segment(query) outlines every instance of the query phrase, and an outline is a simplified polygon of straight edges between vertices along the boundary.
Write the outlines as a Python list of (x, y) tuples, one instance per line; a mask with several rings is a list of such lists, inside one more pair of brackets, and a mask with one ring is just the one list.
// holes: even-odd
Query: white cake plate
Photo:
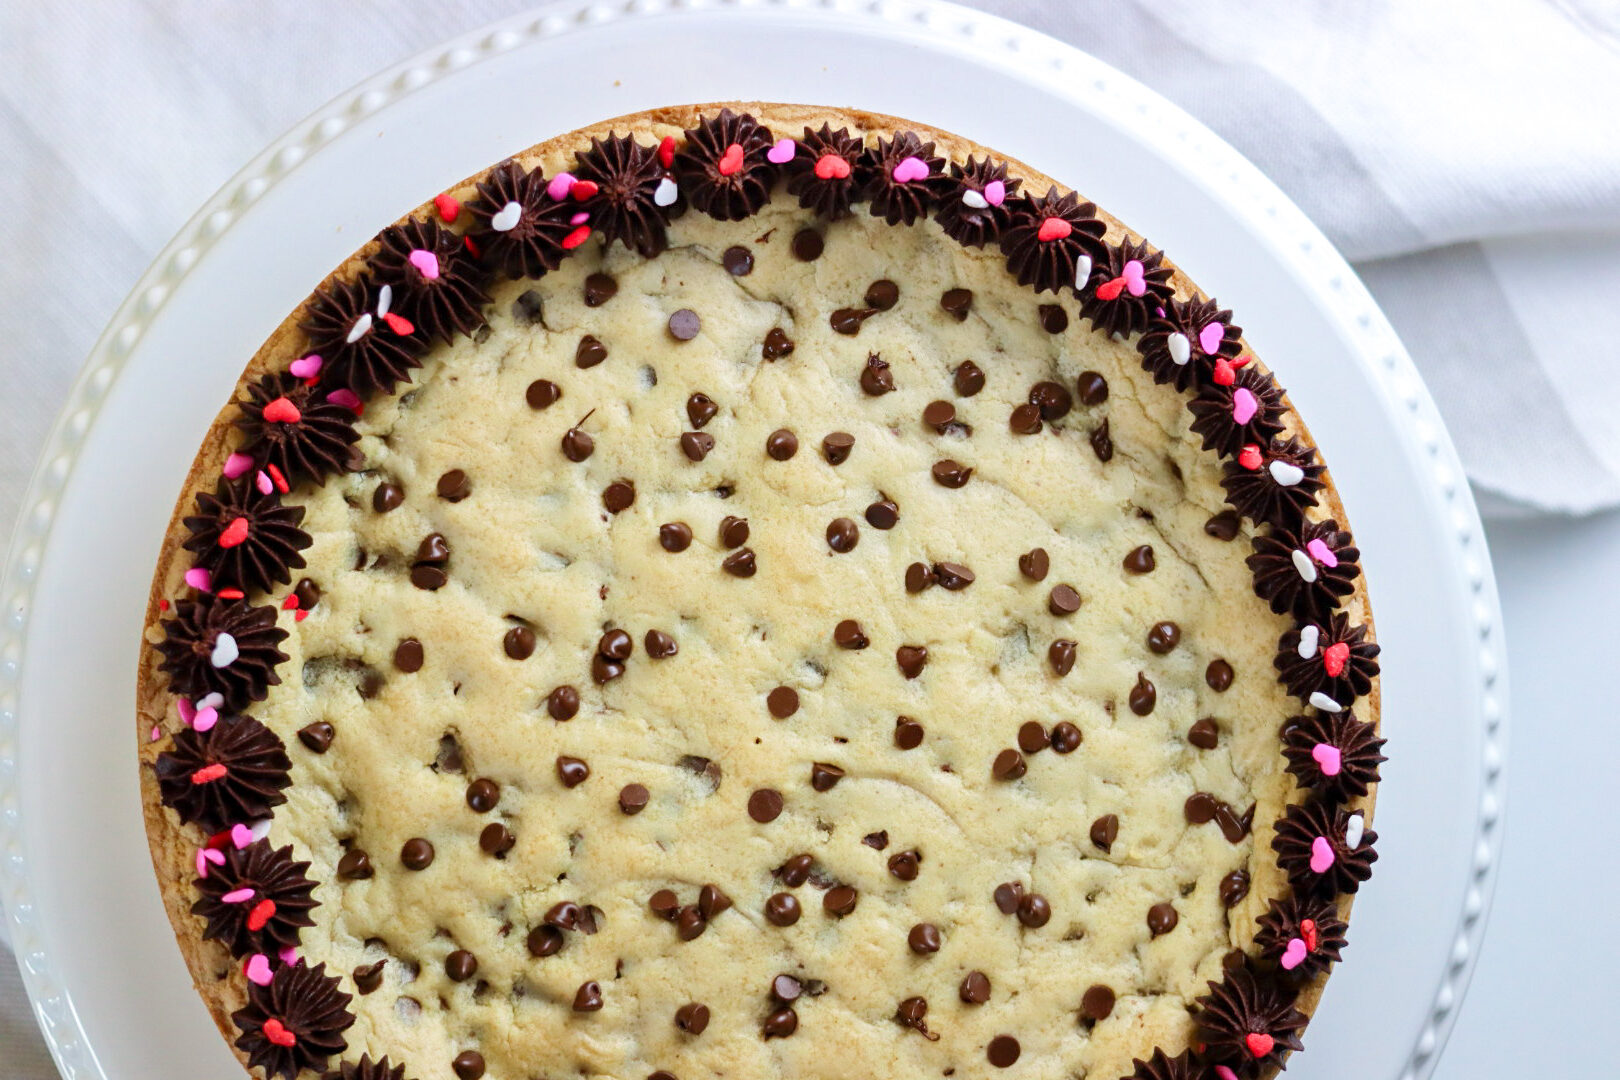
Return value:
[[(582, 3), (574, 0), (480, 31), (369, 79), (278, 139), (212, 199), (153, 263), (96, 345), (49, 440), (23, 509), (0, 595), (0, 897), (39, 1019), (64, 1077), (110, 1080), (241, 1075), (193, 990), (159, 902), (142, 829), (129, 716), (147, 585), (174, 498), (206, 428), (257, 345), (330, 269), (387, 222), (445, 186), (534, 141), (603, 118), (661, 104), (749, 98), (865, 107), (940, 125), (997, 148), (1072, 184), (1160, 246), (1229, 307), (1289, 390), (1325, 451), (1353, 519), (1385, 650), (1384, 715), (1391, 757), (1377, 809), (1382, 860), (1357, 902), (1346, 962), (1333, 978), (1290, 1077), (1413, 1080), (1428, 1075), (1456, 1011), (1483, 929), (1499, 839), (1507, 689), (1496, 587), (1469, 488), (1434, 405), (1388, 324), (1343, 259), (1280, 191), (1213, 134), (1147, 89), (1073, 48), (1004, 20), (925, 0)], [(448, 1076), (441, 1063), (411, 1063), (424, 1080)]]

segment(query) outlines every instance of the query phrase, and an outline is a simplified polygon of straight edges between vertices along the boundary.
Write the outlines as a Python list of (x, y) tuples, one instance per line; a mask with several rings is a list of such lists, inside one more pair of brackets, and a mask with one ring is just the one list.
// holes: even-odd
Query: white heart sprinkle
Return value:
[(1303, 468), (1281, 460), (1273, 460), (1268, 467), (1270, 473), (1275, 482), (1284, 487), (1291, 487), (1300, 483), (1305, 476)]
[(664, 207), (672, 205), (678, 197), (678, 188), (672, 179), (666, 177), (661, 179), (654, 192), (653, 200), (657, 206)]
[(385, 318), (391, 307), (393, 296), (392, 286), (384, 283), (379, 289), (377, 309), (376, 314), (377, 318)]
[(1307, 553), (1300, 549), (1295, 549), (1291, 556), (1294, 567), (1302, 580), (1309, 585), (1317, 581), (1318, 575), (1315, 564)]
[(964, 205), (974, 209), (985, 209), (989, 205), (983, 194), (976, 190), (970, 188), (964, 190), (961, 200)]
[(1300, 633), (1300, 639), (1297, 649), (1297, 653), (1301, 659), (1309, 660), (1316, 655), (1319, 645), (1320, 630), (1318, 626), (1311, 624), (1303, 627)]
[(254, 841), (264, 839), (269, 833), (271, 826), (271, 819), (265, 818), (252, 823), (249, 828), (249, 834)]
[(1186, 335), (1180, 332), (1173, 332), (1167, 339), (1166, 343), (1169, 354), (1173, 362), (1179, 366), (1184, 366), (1190, 361), (1191, 353), (1190, 342)]
[(496, 231), (502, 232), (509, 231), (517, 226), (522, 214), (522, 205), (516, 201), (510, 201), (496, 214), (491, 218), (490, 225)]
[(370, 332), (373, 324), (373, 319), (371, 313), (363, 313), (352, 326), (346, 338), (347, 343), (353, 344)]
[(1089, 281), (1093, 267), (1093, 259), (1088, 255), (1081, 255), (1076, 259), (1075, 270), (1075, 284), (1076, 288), (1084, 287)]
[(1345, 836), (1345, 843), (1347, 848), (1352, 851), (1356, 850), (1361, 845), (1365, 828), (1364, 816), (1358, 813), (1350, 816), (1347, 821)]
[(240, 654), (238, 645), (233, 635), (226, 632), (222, 632), (217, 635), (210, 657), (210, 662), (214, 668), (224, 668), (237, 660)]
[(222, 708), (224, 703), (222, 694), (215, 692), (208, 695), (196, 702), (196, 707), (199, 711), (205, 708), (212, 708), (218, 710)]
[(1336, 713), (1342, 711), (1343, 706), (1333, 699), (1318, 690), (1310, 695), (1309, 704), (1321, 711), (1329, 713)]

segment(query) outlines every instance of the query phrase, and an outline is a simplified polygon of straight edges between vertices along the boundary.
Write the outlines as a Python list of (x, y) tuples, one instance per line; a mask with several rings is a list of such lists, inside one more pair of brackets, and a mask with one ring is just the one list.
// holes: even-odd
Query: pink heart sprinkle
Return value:
[(309, 354), (292, 362), (289, 366), (289, 372), (299, 379), (313, 378), (318, 374), (323, 365), (323, 358), (318, 354)]
[(573, 214), (570, 219), (570, 224), (577, 225), (583, 224), (589, 220), (590, 215), (588, 211), (580, 211)]
[(1224, 340), (1225, 328), (1223, 324), (1211, 321), (1201, 328), (1198, 335), (1199, 344), (1204, 353), (1211, 355), (1215, 354)]
[(1257, 399), (1248, 389), (1240, 387), (1234, 391), (1232, 415), (1234, 423), (1240, 426), (1247, 424), (1256, 414), (1258, 407)]
[(196, 708), (189, 699), (183, 698), (179, 698), (176, 702), (176, 706), (179, 717), (183, 723), (189, 726), (196, 714)]
[(267, 473), (261, 470), (259, 471), (255, 480), (255, 485), (260, 494), (265, 495), (270, 495), (274, 490), (274, 485)]
[(568, 197), (577, 179), (569, 172), (561, 172), (554, 176), (548, 184), (547, 193), (552, 200), (561, 201)]
[(1309, 953), (1306, 944), (1299, 936), (1289, 940), (1280, 961), (1281, 968), (1291, 971), (1303, 963)]
[(215, 726), (219, 717), (218, 711), (213, 707), (204, 707), (195, 711), (191, 724), (193, 729), (200, 733), (205, 733)]
[(790, 138), (783, 138), (776, 142), (767, 153), (767, 160), (774, 164), (784, 164), (792, 160), (796, 152), (796, 142)]
[(1001, 206), (1006, 199), (1006, 186), (1003, 180), (995, 179), (986, 184), (983, 190), (984, 199), (991, 206)]
[(272, 973), (267, 957), (263, 954), (254, 954), (247, 961), (244, 967), (244, 973), (248, 980), (259, 986), (268, 986), (272, 980)]
[(278, 954), (278, 958), (283, 964), (292, 965), (297, 959), (297, 954), (296, 947), (289, 945), (280, 950)]
[(895, 166), (892, 172), (892, 176), (895, 182), (902, 183), (926, 179), (930, 173), (929, 167), (922, 159), (913, 155), (905, 158)]
[(161, 737), (161, 727), (157, 725), (153, 725), (150, 730), (149, 735), (149, 741), (154, 742), (158, 741)]
[(358, 413), (361, 408), (361, 401), (353, 391), (345, 388), (339, 388), (327, 394), (327, 400), (332, 403), (349, 409)]
[(440, 266), (438, 256), (433, 252), (420, 248), (411, 250), (408, 256), (408, 260), (420, 273), (427, 280), (437, 280), (440, 275)]
[(246, 825), (236, 824), (229, 831), (229, 837), (232, 843), (238, 850), (250, 845), (253, 841), (252, 833)]
[(253, 468), (254, 460), (250, 455), (239, 452), (233, 452), (227, 459), (222, 471), (225, 478), (233, 480), (238, 478)]
[(1237, 1074), (1229, 1067), (1225, 1065), (1215, 1065), (1214, 1072), (1218, 1080), (1238, 1080)]
[[(203, 567), (192, 567), (185, 572), (184, 579), (186, 585), (201, 592), (211, 592), (211, 571)], [(184, 720), (184, 711), (181, 716)]]
[(1306, 546), (1307, 553), (1318, 563), (1329, 568), (1334, 568), (1338, 566), (1338, 560), (1335, 554), (1322, 539), (1318, 538), (1308, 542)]
[(1336, 858), (1332, 845), (1326, 838), (1319, 836), (1313, 840), (1309, 865), (1312, 872), (1319, 874), (1324, 873), (1333, 866)]
[(1125, 287), (1133, 297), (1142, 297), (1146, 291), (1146, 285), (1143, 265), (1141, 261), (1133, 259), (1127, 261), (1124, 265), (1121, 276), (1124, 281)]
[(198, 877), (206, 879), (208, 875), (208, 868), (210, 864), (217, 865), (223, 864), (224, 858), (221, 852), (207, 848), (199, 848), (196, 855), (195, 862)]
[(221, 898), (222, 903), (237, 904), (244, 903), (252, 899), (255, 894), (255, 890), (251, 888), (240, 888), (224, 894)]
[(1342, 751), (1337, 747), (1328, 743), (1317, 743), (1312, 750), (1312, 757), (1319, 766), (1321, 773), (1326, 777), (1333, 777), (1340, 773), (1342, 766)]

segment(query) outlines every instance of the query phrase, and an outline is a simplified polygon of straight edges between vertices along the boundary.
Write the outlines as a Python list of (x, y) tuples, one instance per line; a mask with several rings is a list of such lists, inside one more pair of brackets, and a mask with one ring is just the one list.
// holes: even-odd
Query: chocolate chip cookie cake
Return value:
[(1307, 429), (1227, 311), (1124, 225), (1040, 173), (948, 132), (856, 110), (740, 103), (652, 110), (567, 134), (518, 153), (390, 224), (317, 288), (255, 355), (196, 458), (157, 566), (139, 673), (140, 768), (153, 861), (182, 952), (218, 1025), (253, 1076), (374, 1080), (981, 1077), (1229, 1080), (1272, 1075), (1294, 1051), (1346, 939), (1350, 902), (1376, 861), (1370, 817), (1380, 762), (1377, 644), (1347, 517)]

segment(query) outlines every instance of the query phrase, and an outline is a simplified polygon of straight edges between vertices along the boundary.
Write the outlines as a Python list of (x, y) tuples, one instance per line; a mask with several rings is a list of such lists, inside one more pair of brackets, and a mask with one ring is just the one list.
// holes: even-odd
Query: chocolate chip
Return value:
[(895, 381), (889, 364), (874, 353), (869, 355), (859, 378), (860, 385), (865, 393), (870, 396), (879, 396), (895, 390)]
[(795, 924), (801, 916), (801, 908), (797, 899), (789, 893), (779, 892), (769, 897), (765, 904), (764, 913), (767, 920), (772, 924), (779, 927), (786, 927)]
[(1050, 903), (1038, 893), (1028, 893), (1020, 899), (1017, 910), (1017, 917), (1024, 926), (1037, 929), (1044, 926), (1050, 921), (1052, 913)]
[(862, 839), (862, 843), (879, 851), (883, 850), (888, 846), (889, 840), (888, 832), (885, 829), (865, 835)]
[(333, 740), (335, 732), (332, 724), (323, 720), (311, 723), (297, 732), (300, 741), (309, 750), (318, 754), (324, 754), (329, 748)]
[(420, 871), (426, 869), (434, 860), (435, 853), (433, 845), (424, 838), (412, 838), (405, 842), (401, 850), (401, 861), (406, 868), (413, 871)]
[(1205, 717), (1196, 721), (1188, 731), (1188, 741), (1195, 747), (1205, 750), (1211, 750), (1217, 747), (1219, 740), (1219, 728), (1217, 723), (1213, 718)]
[(772, 716), (778, 719), (785, 719), (790, 717), (798, 711), (800, 704), (799, 694), (793, 688), (785, 686), (778, 686), (770, 691), (767, 695), (766, 701), (768, 710)]
[(381, 986), (384, 967), (387, 961), (383, 959), (369, 965), (361, 965), (353, 969), (352, 978), (357, 991), (362, 995), (368, 995), (374, 992)]
[(1058, 334), (1063, 332), (1069, 327), (1069, 317), (1067, 311), (1057, 304), (1041, 304), (1038, 309), (1038, 318), (1041, 328), (1049, 334)]
[(829, 464), (834, 466), (841, 465), (850, 456), (855, 440), (852, 434), (840, 431), (828, 434), (822, 441), (822, 448), (825, 459)]
[(380, 513), (386, 513), (395, 509), (402, 505), (404, 496), (403, 489), (398, 485), (387, 481), (378, 485), (373, 494), (372, 505), (375, 512)]
[(543, 322), (543, 298), (540, 291), (530, 288), (516, 298), (511, 307), (511, 315), (518, 322), (531, 325)]
[(1134, 714), (1141, 716), (1146, 716), (1153, 712), (1156, 702), (1156, 688), (1152, 682), (1147, 679), (1144, 673), (1139, 672), (1138, 679), (1129, 694), (1129, 705)]
[(450, 550), (444, 535), (437, 533), (431, 533), (420, 542), (416, 554), (416, 561), (420, 563), (439, 564), (448, 561), (450, 554)]
[(633, 642), (629, 634), (621, 629), (615, 628), (607, 631), (600, 637), (597, 647), (598, 653), (615, 660), (627, 660), (633, 653)]
[(927, 923), (919, 923), (912, 927), (908, 935), (908, 945), (913, 953), (924, 955), (937, 953), (942, 945), (942, 939), (938, 929), (935, 925)]
[(420, 642), (413, 638), (406, 638), (399, 642), (393, 654), (393, 663), (396, 669), (403, 673), (414, 673), (420, 670), (424, 662), (424, 651)]
[(1039, 407), (1035, 405), (1025, 403), (1015, 407), (1009, 418), (1009, 429), (1016, 434), (1029, 435), (1037, 434), (1042, 430), (1043, 424)]
[(748, 519), (728, 515), (721, 520), (718, 533), (720, 543), (724, 548), (731, 549), (738, 548), (748, 541), (750, 533)]
[(1251, 879), (1247, 871), (1240, 868), (1229, 873), (1222, 878), (1219, 887), (1219, 896), (1224, 907), (1230, 908), (1241, 902), (1250, 893)]
[(920, 855), (915, 849), (897, 853), (889, 858), (887, 862), (888, 872), (896, 879), (909, 882), (917, 878), (920, 868)]
[(793, 339), (787, 336), (787, 332), (779, 326), (774, 326), (765, 332), (765, 339), (759, 348), (759, 355), (768, 360), (779, 360), (786, 356), (791, 356), (793, 352)]
[(1050, 737), (1052, 749), (1059, 754), (1067, 754), (1072, 752), (1080, 746), (1083, 740), (1082, 732), (1077, 726), (1068, 721), (1061, 721), (1052, 728)]
[(497, 782), (488, 778), (477, 778), (469, 784), (464, 798), (469, 808), (478, 813), (490, 812), (498, 803), (500, 798), (500, 787)]
[(845, 776), (845, 770), (835, 765), (817, 762), (812, 764), (810, 783), (813, 789), (818, 792), (825, 792), (831, 790)]
[(992, 1065), (998, 1068), (1008, 1068), (1017, 1062), (1021, 1053), (1021, 1047), (1017, 1039), (1011, 1035), (1001, 1034), (992, 1038), (987, 1047), (987, 1058)]
[(623, 676), (626, 666), (621, 662), (598, 653), (592, 658), (591, 669), (593, 681), (600, 686)]
[(1241, 527), (1241, 522), (1238, 514), (1233, 510), (1228, 509), (1215, 514), (1206, 521), (1204, 528), (1206, 534), (1224, 542), (1231, 542), (1238, 534)]
[(754, 791), (748, 799), (747, 808), (749, 816), (756, 822), (764, 824), (774, 821), (782, 812), (785, 803), (780, 792), (769, 788), (763, 788)]
[(529, 627), (520, 625), (512, 628), (503, 637), (503, 647), (507, 656), (516, 660), (525, 660), (533, 654), (536, 644), (536, 638), (534, 632)]
[(580, 704), (580, 698), (577, 690), (573, 686), (563, 685), (555, 688), (547, 695), (547, 712), (554, 720), (567, 721), (577, 714)]
[(497, 822), (486, 825), (480, 834), (479, 841), (480, 848), (487, 854), (498, 857), (502, 856), (515, 845), (515, 837), (505, 825)]
[(673, 338), (679, 341), (689, 341), (696, 337), (701, 327), (701, 320), (697, 313), (691, 309), (683, 308), (672, 313), (668, 321), (668, 331)]
[(1101, 404), (1107, 400), (1109, 393), (1107, 381), (1099, 372), (1089, 370), (1081, 373), (1077, 379), (1076, 387), (1080, 402), (1087, 406), (1095, 406)]
[(792, 251), (795, 257), (804, 262), (813, 261), (820, 257), (824, 249), (824, 242), (822, 234), (816, 230), (808, 227), (800, 230), (794, 235), (791, 244)]
[(608, 274), (600, 272), (593, 272), (585, 279), (583, 298), (587, 307), (598, 307), (614, 297), (618, 290), (618, 282)]
[(1240, 843), (1249, 833), (1254, 809), (1253, 807), (1240, 817), (1230, 805), (1223, 802), (1217, 806), (1214, 817), (1215, 822), (1228, 842), (1234, 844)]
[(733, 276), (746, 276), (754, 270), (754, 257), (748, 248), (741, 246), (733, 246), (728, 248), (722, 253), (721, 262), (724, 269)]
[(831, 550), (837, 553), (846, 553), (853, 550), (859, 542), (859, 530), (857, 525), (852, 519), (840, 517), (829, 523), (826, 530), (826, 540)]
[(803, 885), (809, 878), (814, 862), (812, 856), (807, 853), (801, 853), (790, 858), (774, 871), (775, 876), (789, 887), (797, 887)]
[(1196, 825), (1206, 824), (1213, 819), (1216, 811), (1217, 802), (1212, 795), (1202, 792), (1197, 792), (1188, 798), (1184, 804), (1184, 817), (1189, 824)]
[(680, 553), (688, 548), (692, 539), (692, 532), (689, 526), (682, 522), (673, 522), (661, 525), (659, 531), (659, 538), (660, 546), (670, 553)]
[(1010, 781), (1023, 777), (1027, 770), (1027, 765), (1023, 756), (1017, 749), (1005, 748), (998, 753), (992, 764), (992, 774), (995, 779), (1003, 781)]
[(993, 893), (993, 899), (999, 911), (1006, 916), (1016, 913), (1026, 891), (1019, 882), (1006, 882), (996, 887)]
[(1141, 545), (1134, 549), (1126, 555), (1123, 561), (1123, 566), (1126, 571), (1135, 574), (1144, 574), (1152, 572), (1156, 565), (1154, 551), (1151, 545)]
[(858, 892), (855, 888), (845, 885), (839, 885), (829, 889), (823, 897), (824, 912), (829, 916), (841, 918), (851, 914), (856, 908), (858, 901)]
[(956, 368), (953, 374), (953, 384), (958, 395), (965, 397), (970, 397), (975, 395), (983, 389), (986, 381), (984, 373), (972, 360), (965, 361)]
[(670, 634), (658, 629), (650, 629), (644, 636), (644, 646), (650, 658), (655, 659), (665, 659), (675, 656), (679, 650), (677, 642)]
[(689, 397), (686, 403), (686, 410), (689, 420), (694, 428), (702, 429), (718, 413), (718, 407), (712, 399), (702, 392), (694, 392)]
[(836, 624), (833, 634), (835, 643), (842, 648), (852, 650), (864, 649), (869, 646), (870, 642), (859, 622), (852, 619), (845, 619)]
[(832, 312), (829, 318), (829, 325), (834, 332), (847, 336), (857, 335), (864, 321), (877, 313), (876, 309), (839, 308)]
[(679, 902), (673, 890), (667, 889), (661, 889), (654, 892), (649, 899), (649, 909), (656, 915), (669, 921), (674, 921), (678, 916), (680, 909)]
[(580, 369), (587, 369), (598, 365), (606, 359), (608, 354), (606, 346), (593, 335), (587, 334), (582, 336), (576, 347), (575, 360), (576, 367)]
[(1117, 838), (1119, 823), (1117, 815), (1109, 814), (1097, 818), (1090, 827), (1089, 837), (1093, 845), (1105, 853), (1110, 853), (1113, 844)]
[(775, 430), (766, 439), (766, 451), (769, 457), (777, 461), (786, 461), (794, 457), (798, 449), (799, 444), (797, 436), (790, 430), (784, 428)]
[(695, 1002), (686, 1004), (678, 1008), (675, 1014), (675, 1024), (682, 1031), (693, 1036), (702, 1034), (709, 1024), (710, 1010), (705, 1004)]
[(562, 395), (562, 389), (555, 383), (545, 379), (537, 379), (528, 386), (525, 395), (526, 402), (532, 409), (543, 410), (558, 401)]
[(1082, 998), (1081, 1013), (1087, 1020), (1098, 1021), (1105, 1019), (1112, 1013), (1116, 999), (1114, 991), (1106, 985), (1096, 984), (1087, 989)]
[(926, 405), (923, 411), (922, 418), (923, 422), (942, 434), (948, 425), (955, 419), (956, 411), (952, 403), (942, 400), (936, 400)]
[(446, 975), (452, 982), (464, 982), (477, 972), (478, 964), (476, 957), (470, 951), (459, 949), (452, 952), (446, 957), (445, 966)]
[(1234, 669), (1225, 659), (1215, 659), (1210, 662), (1206, 668), (1205, 676), (1206, 684), (1213, 690), (1217, 692), (1225, 692), (1232, 684), (1234, 677)]
[(594, 438), (576, 426), (565, 431), (560, 442), (562, 453), (569, 461), (577, 463), (587, 460), (594, 452)]
[(952, 459), (943, 459), (932, 466), (931, 472), (935, 482), (947, 488), (954, 489), (959, 489), (967, 483), (974, 470)]
[(640, 813), (648, 804), (650, 797), (649, 790), (643, 785), (639, 783), (632, 783), (624, 786), (619, 793), (618, 804), (622, 813), (633, 816)]
[(1028, 403), (1038, 408), (1042, 419), (1049, 421), (1059, 420), (1071, 411), (1073, 404), (1072, 396), (1062, 384), (1052, 381), (1043, 381), (1035, 385), (1029, 392)]
[(800, 997), (803, 991), (803, 984), (792, 975), (782, 973), (777, 975), (772, 979), (770, 991), (771, 997), (778, 1002), (785, 1005), (793, 1003)]
[(306, 611), (316, 607), (322, 595), (321, 588), (311, 579), (307, 577), (300, 579), (292, 593), (297, 599), (299, 608)]
[(458, 1080), (478, 1080), (485, 1074), (485, 1062), (481, 1054), (476, 1051), (469, 1050), (459, 1054), (452, 1060), (451, 1067)]
[(595, 981), (587, 981), (579, 987), (573, 1000), (572, 1009), (576, 1012), (592, 1012), (601, 1010), (604, 1004), (600, 985)]
[(755, 575), (757, 568), (755, 553), (750, 548), (741, 548), (726, 556), (721, 565), (725, 572), (739, 578), (748, 578)]
[(338, 876), (341, 880), (363, 880), (370, 879), (374, 873), (368, 854), (365, 850), (357, 847), (347, 850), (339, 860), (336, 868)]
[(1160, 621), (1151, 627), (1146, 639), (1148, 648), (1155, 654), (1164, 655), (1174, 650), (1180, 641), (1181, 633), (1179, 626), (1174, 621)]
[(1081, 602), (1081, 598), (1075, 589), (1067, 584), (1059, 584), (1052, 589), (1049, 595), (1048, 607), (1051, 614), (1061, 617), (1071, 615), (1079, 609)]
[(1090, 434), (1089, 441), (1096, 457), (1100, 462), (1107, 463), (1112, 459), (1114, 452), (1114, 445), (1111, 438), (1109, 420), (1105, 417), (1101, 422)]
[(899, 520), (899, 509), (896, 503), (885, 497), (872, 503), (866, 508), (865, 517), (868, 523), (873, 527), (880, 530), (893, 529)]
[(1059, 639), (1052, 642), (1048, 650), (1048, 660), (1055, 674), (1060, 677), (1066, 676), (1072, 669), (1076, 660), (1077, 642), (1066, 639)]
[(678, 912), (675, 918), (678, 938), (684, 942), (692, 941), (701, 936), (707, 930), (708, 920), (696, 905), (689, 905)]
[(1021, 750), (1027, 754), (1034, 754), (1050, 745), (1050, 738), (1045, 728), (1037, 721), (1030, 720), (1020, 726), (1017, 737), (1017, 741)]
[(628, 480), (619, 480), (609, 485), (603, 492), (602, 501), (604, 507), (609, 513), (617, 514), (627, 509), (634, 504), (636, 496), (636, 490), (633, 482)]
[(920, 745), (924, 737), (924, 727), (912, 718), (902, 716), (897, 719), (894, 736), (895, 745), (902, 750), (911, 750)]
[(1150, 907), (1147, 916), (1147, 924), (1152, 936), (1157, 937), (1167, 933), (1174, 929), (1179, 921), (1179, 915), (1170, 902), (1161, 902)]
[(959, 999), (966, 1004), (982, 1004), (988, 1001), (991, 993), (991, 984), (989, 978), (981, 971), (975, 970), (969, 972), (963, 979), (959, 987)]
[(972, 304), (973, 294), (970, 289), (957, 287), (950, 289), (943, 293), (940, 300), (940, 306), (943, 311), (959, 322), (966, 319)]
[(798, 1027), (798, 1017), (793, 1009), (785, 1007), (776, 1010), (769, 1014), (764, 1022), (762, 1032), (765, 1039), (784, 1037), (792, 1036)]
[(584, 782), (590, 775), (589, 766), (584, 760), (566, 755), (558, 755), (555, 764), (556, 772), (560, 782), (567, 788), (573, 788)]
[(933, 578), (943, 588), (949, 591), (960, 591), (973, 584), (976, 578), (972, 570), (964, 565), (950, 562), (935, 563), (932, 569)]
[(1018, 560), (1019, 571), (1027, 579), (1034, 582), (1039, 582), (1044, 580), (1050, 570), (1050, 558), (1045, 549), (1037, 547), (1020, 556)]
[(698, 904), (698, 909), (705, 919), (712, 919), (733, 906), (730, 898), (714, 884), (705, 884), (700, 889)]
[(900, 292), (898, 285), (893, 281), (886, 279), (880, 279), (871, 284), (865, 294), (864, 301), (867, 306), (882, 311), (890, 310), (897, 304)]
[(683, 454), (690, 460), (694, 462), (701, 462), (713, 448), (716, 443), (712, 435), (700, 432), (685, 432), (680, 437), (679, 441)]
[(926, 647), (903, 645), (896, 650), (896, 662), (903, 676), (908, 680), (917, 678), (922, 672), (928, 661), (928, 651)]

